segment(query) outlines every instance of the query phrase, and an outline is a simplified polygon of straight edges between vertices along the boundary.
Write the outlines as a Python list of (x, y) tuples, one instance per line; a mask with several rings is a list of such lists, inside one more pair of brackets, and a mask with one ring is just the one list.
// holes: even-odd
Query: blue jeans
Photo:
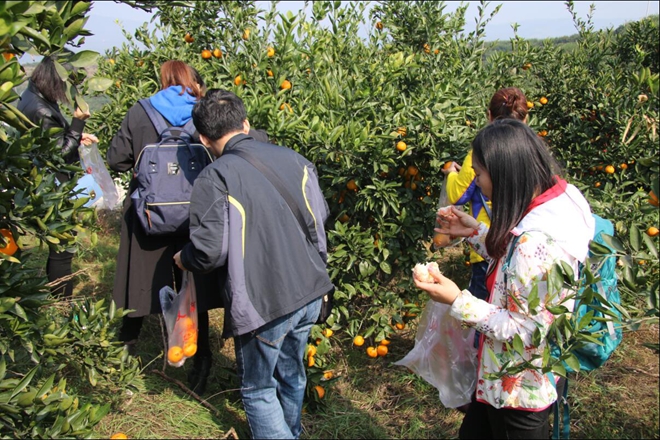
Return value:
[(322, 301), (320, 297), (296, 311), (270, 322), (255, 331), (234, 338), (238, 374), (241, 381), (241, 395), (248, 422), (253, 438), (265, 439), (270, 438), (280, 439), (289, 438), (297, 439), (301, 432), (301, 417), (303, 400), (306, 386), (306, 372), (303, 360), (307, 341), (312, 327), (318, 318)]

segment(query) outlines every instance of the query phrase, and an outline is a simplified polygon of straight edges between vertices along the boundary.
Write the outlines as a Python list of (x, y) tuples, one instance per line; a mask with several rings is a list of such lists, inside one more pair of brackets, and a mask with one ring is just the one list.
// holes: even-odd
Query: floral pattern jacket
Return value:
[[(514, 375), (506, 375), (499, 379), (489, 380), (484, 377), (490, 373), (497, 373), (508, 359), (516, 363), (531, 360), (535, 354), (540, 357), (531, 363), (540, 368), (542, 363), (541, 357), (546, 344), (546, 335), (555, 316), (545, 308), (550, 305), (556, 305), (570, 293), (566, 290), (548, 295), (547, 274), (554, 262), (564, 261), (570, 265), (577, 275), (579, 262), (587, 257), (589, 240), (593, 237), (594, 225), (588, 204), (576, 187), (563, 183), (548, 200), (532, 209), (511, 233), (520, 237), (513, 251), (508, 267), (502, 270), (503, 260), (495, 262), (487, 255), (485, 243), (488, 227), (481, 223), (476, 234), (468, 239), (473, 248), (495, 267), (495, 277), (488, 301), (480, 300), (472, 296), (468, 290), (464, 290), (451, 306), (450, 313), (464, 325), (476, 328), (482, 334), (478, 354), (479, 358), (476, 391), (477, 400), (491, 405), (496, 408), (507, 408), (540, 411), (552, 404), (557, 398), (555, 387), (546, 376), (536, 370), (528, 369)], [(518, 352), (508, 353), (506, 343), (512, 343), (515, 335), (520, 335), (524, 348), (522, 356)], [(533, 336), (537, 328), (542, 336), (538, 345), (533, 343)], [(530, 296), (536, 287), (538, 300), (530, 302)]]

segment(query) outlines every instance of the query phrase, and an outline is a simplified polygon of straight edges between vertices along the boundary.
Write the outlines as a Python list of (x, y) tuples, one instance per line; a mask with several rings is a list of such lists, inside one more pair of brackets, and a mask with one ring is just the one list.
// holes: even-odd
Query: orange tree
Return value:
[[(83, 69), (93, 64), (98, 54), (86, 50), (70, 51), (65, 45), (80, 46), (89, 32), (84, 28), (91, 3), (83, 1), (17, 1), (0, 3), (0, 162), (0, 390), (0, 434), (4, 437), (54, 437), (87, 435), (109, 409), (108, 396), (132, 382), (137, 374), (137, 362), (122, 351), (121, 345), (112, 342), (114, 325), (125, 313), (102, 301), (74, 300), (71, 307), (62, 306), (68, 313), (58, 313), (41, 270), (35, 269), (36, 245), (59, 251), (77, 246), (75, 230), (93, 224), (95, 212), (83, 206), (88, 199), (75, 190), (76, 179), (60, 184), (55, 179), (56, 172), (81, 172), (81, 168), (65, 164), (53, 139), (54, 132), (46, 132), (35, 126), (16, 109), (17, 87), (27, 80), (19, 59), (24, 53), (53, 56), (70, 102), (85, 108), (79, 81), (86, 77)], [(108, 80), (96, 78), (84, 83), (82, 90), (88, 87), (101, 91)]]
[[(369, 340), (362, 349), (386, 338), (412, 316), (420, 298), (408, 279), (414, 263), (433, 257), (428, 248), (442, 176), (439, 168), (448, 160), (462, 161), (477, 130), (486, 123), (485, 109), (491, 95), (502, 86), (519, 86), (531, 100), (530, 126), (546, 139), (565, 166), (570, 180), (583, 188), (597, 212), (617, 222), (623, 276), (631, 299), (652, 298), (650, 306), (640, 306), (640, 314), (657, 315), (657, 239), (640, 233), (644, 225), (657, 224), (657, 212), (646, 200), (654, 182), (657, 187), (657, 72), (642, 70), (649, 57), (618, 59), (639, 35), (658, 35), (644, 29), (614, 37), (612, 32), (594, 32), (587, 23), (574, 16), (581, 37), (573, 52), (549, 43), (536, 48), (516, 35), (511, 41), (511, 51), (490, 53), (484, 40), (486, 26), (497, 8), (487, 15), (488, 3), (481, 3), (476, 28), (467, 32), (464, 6), (449, 14), (439, 2), (376, 2), (367, 18), (364, 3), (312, 2), (310, 11), (281, 14), (274, 9), (260, 11), (253, 2), (196, 2), (188, 7), (159, 6), (157, 30), (149, 31), (146, 25), (128, 37), (128, 44), (109, 52), (99, 64), (100, 71), (114, 80), (108, 103), (95, 123), (102, 142), (107, 146), (130, 105), (158, 90), (158, 68), (165, 59), (181, 59), (197, 69), (210, 87), (230, 89), (244, 99), (253, 127), (266, 129), (273, 142), (296, 149), (316, 164), (332, 215), (328, 227), (330, 252), (329, 269), (337, 289), (337, 308), (327, 327)], [(325, 368), (330, 333), (317, 326), (312, 330), (313, 368)], [(589, 174), (591, 167), (603, 164), (601, 174)], [(643, 258), (648, 262), (642, 271), (636, 263)], [(596, 189), (596, 177), (603, 179)]]

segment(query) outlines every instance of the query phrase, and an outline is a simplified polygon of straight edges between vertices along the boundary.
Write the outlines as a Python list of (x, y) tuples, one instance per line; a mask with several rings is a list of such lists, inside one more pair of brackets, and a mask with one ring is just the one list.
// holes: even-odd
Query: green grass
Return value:
[[(303, 438), (456, 438), (463, 414), (441, 406), (437, 390), (406, 369), (392, 364), (406, 355), (414, 346), (416, 320), (392, 337), (388, 355), (384, 358), (371, 359), (360, 349), (353, 347), (351, 335), (338, 331), (332, 337), (333, 346), (327, 358), (336, 378), (323, 383), (327, 394), (319, 405), (314, 400), (307, 401), (303, 416)], [(238, 391), (232, 341), (221, 339), (223, 310), (212, 310), (210, 314), (212, 348), (214, 352), (214, 366), (205, 397), (210, 408), (193, 399), (174, 383), (164, 379), (156, 370), (185, 384), (190, 362), (179, 368), (168, 367), (163, 360), (163, 332), (158, 315), (146, 318), (138, 348), (143, 373), (144, 392), (120, 398), (113, 396), (114, 408), (94, 429), (96, 438), (107, 438), (115, 432), (125, 432), (129, 438), (223, 438), (233, 430), (239, 438), (249, 438), (250, 434)], [(658, 342), (658, 325), (626, 335), (621, 347), (604, 367), (590, 374), (583, 374), (570, 379), (569, 398), (571, 405), (571, 437), (576, 438), (659, 438), (658, 355), (643, 346), (643, 342)], [(80, 298), (90, 296), (111, 297), (119, 234), (118, 217), (102, 216), (99, 221), (98, 243), (92, 247), (89, 232), (79, 234), (80, 248), (74, 260), (74, 270), (83, 270), (76, 280), (75, 297)], [(441, 258), (446, 271), (465, 278), (466, 270), (459, 250), (448, 250)], [(31, 264), (45, 264), (46, 250), (35, 250), (36, 257)]]

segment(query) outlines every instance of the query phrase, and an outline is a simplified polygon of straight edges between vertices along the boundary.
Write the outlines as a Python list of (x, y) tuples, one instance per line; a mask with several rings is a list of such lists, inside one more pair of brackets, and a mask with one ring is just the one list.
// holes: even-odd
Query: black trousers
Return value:
[(550, 436), (549, 416), (552, 406), (540, 412), (533, 412), (514, 409), (497, 409), (490, 405), (476, 401), (474, 394), (471, 403), (459, 431), (459, 439), (542, 439), (547, 440)]
[[(72, 260), (75, 254), (67, 251), (57, 252), (51, 250), (47, 262), (46, 271), (49, 282), (52, 282), (61, 278), (72, 274)], [(51, 287), (51, 294), (58, 297), (68, 297), (72, 296), (73, 290), (73, 279), (69, 279), (68, 281), (58, 283)]]

